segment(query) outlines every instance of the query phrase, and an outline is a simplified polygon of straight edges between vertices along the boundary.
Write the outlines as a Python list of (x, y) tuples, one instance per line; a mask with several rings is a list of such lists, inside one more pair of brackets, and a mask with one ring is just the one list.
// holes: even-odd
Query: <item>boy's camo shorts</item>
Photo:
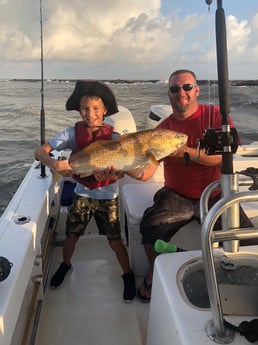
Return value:
[(94, 199), (88, 198), (74, 194), (74, 198), (73, 203), (69, 208), (66, 223), (66, 235), (69, 237), (79, 237), (83, 235), (86, 227), (88, 224), (92, 216), (94, 216), (100, 235), (106, 235), (109, 240), (116, 240), (121, 239), (121, 234), (119, 217), (118, 204), (118, 198), (112, 199)]

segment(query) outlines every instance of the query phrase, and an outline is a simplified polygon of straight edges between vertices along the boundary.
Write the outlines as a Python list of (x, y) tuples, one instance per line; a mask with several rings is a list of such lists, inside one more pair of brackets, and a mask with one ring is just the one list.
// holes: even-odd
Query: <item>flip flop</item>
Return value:
[(152, 284), (147, 284), (146, 278), (144, 278), (142, 286), (144, 290), (144, 294), (141, 294), (141, 291), (139, 287), (137, 291), (137, 296), (140, 301), (144, 303), (149, 303), (151, 299), (151, 297), (147, 297), (146, 295), (151, 292)]

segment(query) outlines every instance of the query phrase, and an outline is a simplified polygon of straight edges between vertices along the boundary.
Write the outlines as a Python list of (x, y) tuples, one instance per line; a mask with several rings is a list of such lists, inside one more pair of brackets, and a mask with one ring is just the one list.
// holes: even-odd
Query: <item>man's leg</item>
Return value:
[(150, 302), (151, 290), (154, 266), (154, 262), (158, 254), (154, 250), (154, 245), (156, 240), (161, 239), (168, 242), (179, 229), (190, 221), (194, 214), (194, 209), (191, 201), (178, 195), (168, 188), (164, 187), (155, 194), (154, 199), (154, 204), (145, 211), (141, 221), (140, 228), (142, 235), (142, 242), (144, 246), (149, 263), (149, 270), (142, 284), (138, 290), (138, 297), (143, 302)]

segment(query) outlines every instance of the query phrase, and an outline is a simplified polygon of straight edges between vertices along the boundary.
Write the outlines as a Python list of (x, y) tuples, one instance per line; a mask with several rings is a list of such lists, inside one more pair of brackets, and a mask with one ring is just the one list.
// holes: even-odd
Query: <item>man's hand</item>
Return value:
[(170, 156), (175, 157), (183, 157), (184, 153), (187, 151), (187, 147), (188, 146), (184, 145), (182, 146), (175, 151), (170, 154)]

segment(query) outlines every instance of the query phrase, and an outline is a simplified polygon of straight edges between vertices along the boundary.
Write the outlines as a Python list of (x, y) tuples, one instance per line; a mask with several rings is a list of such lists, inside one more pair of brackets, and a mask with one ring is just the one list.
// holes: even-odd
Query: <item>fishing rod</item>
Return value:
[[(228, 117), (230, 109), (229, 102), (229, 90), (228, 69), (227, 48), (226, 25), (225, 14), (222, 5), (222, 0), (217, 0), (217, 7), (215, 20), (216, 38), (217, 65), (218, 77), (218, 84), (219, 102), (221, 117), (221, 128), (208, 128), (204, 134), (204, 138), (200, 140), (200, 147), (205, 149), (206, 154), (211, 155), (222, 154), (221, 181), (221, 185), (222, 195), (225, 196), (234, 191), (234, 192), (238, 191), (238, 178), (233, 169), (233, 154), (237, 151), (238, 145), (238, 135), (235, 128), (230, 128), (230, 125)], [(232, 228), (239, 226), (239, 209), (233, 207), (222, 215), (222, 225), (224, 229)], [(239, 241), (229, 241), (223, 243), (224, 250), (232, 252), (238, 251)], [(212, 2), (212, 0), (205, 0), (209, 7)]]
[[(207, 128), (204, 132), (203, 138), (198, 140), (198, 146), (197, 159), (199, 159), (199, 150), (204, 148), (206, 155), (215, 155), (222, 154), (222, 165), (221, 170), (222, 174), (231, 175), (233, 174), (233, 154), (237, 151), (238, 145), (238, 135), (235, 128), (230, 128), (230, 124), (228, 120), (229, 110), (229, 104), (228, 71), (227, 50), (226, 27), (225, 14), (222, 5), (222, 0), (217, 0), (217, 6), (215, 23), (216, 31), (217, 68), (218, 72), (218, 80), (219, 102), (221, 115), (221, 128)], [(185, 152), (184, 159), (184, 164), (188, 165), (190, 161), (189, 155)], [(209, 11), (213, 0), (205, 0)]]
[[(230, 109), (229, 102), (229, 90), (227, 49), (226, 27), (225, 14), (222, 5), (222, 0), (217, 0), (217, 6), (215, 22), (216, 34), (217, 67), (218, 75), (218, 87), (220, 111), (222, 116), (221, 121), (221, 128), (219, 129), (210, 128), (205, 131), (204, 138), (200, 140), (200, 147), (205, 149), (207, 155), (222, 154), (222, 166), (221, 170), (223, 174), (227, 174), (229, 175), (233, 174), (233, 154), (237, 151), (238, 145), (238, 136), (235, 128), (230, 128), (228, 117)], [(210, 7), (212, 0), (206, 0), (206, 4)]]
[[(40, 0), (40, 39), (41, 59), (41, 91), (40, 89), (41, 95), (41, 101), (40, 122), (40, 135), (41, 145), (45, 144), (45, 120), (44, 99), (44, 67), (43, 46), (43, 29), (42, 0)], [(46, 177), (46, 170), (45, 165), (41, 164), (41, 172), (40, 177), (42, 178)]]
[[(222, 0), (217, 0), (216, 21), (216, 35), (217, 57), (218, 81), (219, 100), (220, 104), (220, 109), (222, 116), (222, 141), (223, 145), (222, 162), (222, 173), (227, 174), (233, 174), (233, 153), (231, 147), (231, 139), (230, 134), (231, 132), (228, 117), (230, 109), (229, 103), (228, 70), (227, 48), (226, 29), (225, 14), (222, 5)], [(236, 140), (238, 138), (233, 138)]]

